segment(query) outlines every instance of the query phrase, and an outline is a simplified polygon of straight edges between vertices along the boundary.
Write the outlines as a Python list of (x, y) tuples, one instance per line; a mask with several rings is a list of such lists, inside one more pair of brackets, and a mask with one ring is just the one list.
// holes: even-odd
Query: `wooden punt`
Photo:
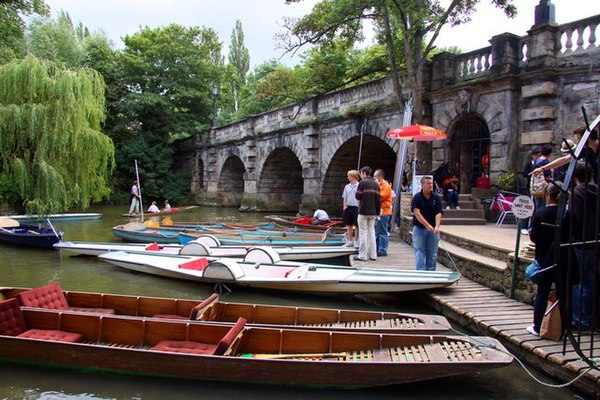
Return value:
[(271, 221), (280, 226), (290, 228), (296, 228), (302, 230), (324, 232), (328, 229), (333, 229), (337, 233), (343, 233), (346, 231), (346, 227), (342, 223), (341, 219), (332, 219), (330, 223), (323, 225), (318, 225), (306, 224), (295, 222), (299, 219), (294, 216), (269, 215), (264, 217), (270, 221)]
[(219, 232), (206, 230), (206, 232), (198, 231), (184, 231), (179, 233), (179, 243), (185, 244), (209, 233), (219, 239), (220, 242), (225, 245), (239, 245), (294, 246), (340, 246), (344, 244), (345, 240), (343, 236), (328, 237), (327, 233), (312, 235), (295, 235), (291, 234), (287, 235), (254, 232), (250, 233), (246, 232)]
[[(379, 311), (370, 311), (301, 307), (260, 304), (239, 303), (219, 301), (219, 297), (216, 293), (206, 299), (199, 300), (136, 296), (89, 292), (63, 291), (56, 282), (34, 289), (38, 294), (29, 296), (37, 299), (57, 298), (62, 295), (69, 307), (78, 310), (88, 310), (92, 309), (111, 310), (117, 315), (124, 315), (132, 317), (156, 317), (171, 319), (186, 319), (191, 322), (198, 321), (210, 323), (232, 325), (240, 317), (246, 318), (249, 326), (337, 331), (374, 332), (379, 333), (417, 333), (421, 334), (446, 332), (450, 327), (448, 321), (442, 316)], [(17, 297), (19, 293), (32, 293), (32, 288), (0, 288), (0, 300)], [(55, 303), (41, 303), (37, 300), (34, 305), (38, 308), (55, 308)], [(22, 302), (26, 305), (32, 305), (31, 300)]]
[[(473, 337), (379, 334), (244, 327), (242, 318), (234, 327), (197, 323), (106, 315), (83, 314), (55, 311), (23, 308), (21, 320), (26, 321), (25, 329), (56, 332), (77, 337), (73, 342), (25, 338), (0, 330), (0, 359), (9, 362), (117, 373), (180, 378), (289, 385), (305, 385), (323, 387), (363, 387), (393, 385), (485, 370), (509, 365), (514, 360), (497, 340), (485, 337)], [(207, 354), (190, 353), (197, 349), (206, 349)], [(12, 312), (0, 314), (1, 319), (16, 314)], [(0, 307), (14, 300), (10, 299), (0, 303)], [(0, 328), (8, 325), (0, 321)]]
[[(183, 212), (192, 211), (200, 206), (193, 205), (189, 206), (173, 207), (170, 211), (148, 212), (144, 212), (143, 215), (144, 217), (163, 216), (170, 215)], [(126, 213), (121, 215), (124, 217), (137, 218), (141, 217), (142, 213), (134, 213), (130, 214)]]

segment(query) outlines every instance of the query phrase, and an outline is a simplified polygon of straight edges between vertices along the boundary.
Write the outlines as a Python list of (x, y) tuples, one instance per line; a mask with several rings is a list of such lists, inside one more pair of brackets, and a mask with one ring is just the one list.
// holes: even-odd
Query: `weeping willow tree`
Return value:
[(92, 203), (107, 198), (109, 193), (108, 179), (114, 167), (114, 149), (111, 139), (99, 131), (104, 118), (104, 81), (96, 71), (88, 69), (68, 70), (60, 68), (54, 63), (41, 61), (30, 55), (23, 60), (0, 66), (0, 200), (23, 202), (28, 213), (43, 214), (63, 211), (73, 207), (86, 208)]

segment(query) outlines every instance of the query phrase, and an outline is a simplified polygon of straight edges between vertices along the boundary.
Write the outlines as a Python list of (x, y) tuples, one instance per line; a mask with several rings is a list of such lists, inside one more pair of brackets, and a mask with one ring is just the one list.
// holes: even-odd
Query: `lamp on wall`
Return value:
[(212, 91), (213, 99), (213, 109), (212, 124), (212, 128), (215, 128), (217, 125), (217, 99), (218, 89), (216, 83), (213, 82), (211, 87)]

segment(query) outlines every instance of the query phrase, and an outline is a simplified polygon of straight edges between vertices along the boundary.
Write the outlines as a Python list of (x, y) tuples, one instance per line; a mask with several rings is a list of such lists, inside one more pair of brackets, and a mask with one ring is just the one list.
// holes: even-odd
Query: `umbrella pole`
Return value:
[[(400, 212), (400, 205), (402, 193), (401, 189), (402, 183), (402, 178), (407, 155), (408, 143), (405, 141), (401, 141), (397, 155), (394, 179), (394, 187), (396, 191), (396, 197), (393, 203), (392, 218), (391, 223), (393, 228)], [(409, 125), (412, 119), (412, 99), (408, 99), (405, 103), (403, 119), (403, 125)]]

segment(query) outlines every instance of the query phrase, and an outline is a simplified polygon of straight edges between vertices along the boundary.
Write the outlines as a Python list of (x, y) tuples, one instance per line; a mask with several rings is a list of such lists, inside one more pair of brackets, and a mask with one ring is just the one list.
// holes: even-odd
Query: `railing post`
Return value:
[(507, 76), (513, 75), (518, 73), (520, 49), (519, 48), (520, 40), (519, 36), (508, 33), (504, 33), (499, 35), (494, 36), (490, 41), (492, 49), (492, 64), (490, 68), (491, 75), (491, 79), (496, 79)]

